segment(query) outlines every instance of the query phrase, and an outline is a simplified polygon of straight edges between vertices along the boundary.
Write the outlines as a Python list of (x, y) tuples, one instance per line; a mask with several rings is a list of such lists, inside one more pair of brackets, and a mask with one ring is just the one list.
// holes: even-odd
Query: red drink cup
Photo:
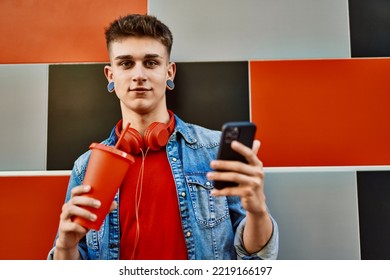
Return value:
[(91, 185), (91, 191), (82, 195), (100, 200), (101, 206), (98, 208), (89, 207), (85, 206), (84, 208), (97, 215), (97, 219), (93, 222), (81, 217), (75, 217), (74, 221), (83, 226), (89, 229), (99, 230), (105, 218), (109, 211), (111, 205), (129, 167), (130, 163), (134, 163), (134, 158), (130, 155), (113, 147), (95, 143), (90, 144), (91, 154), (87, 167), (83, 185)]

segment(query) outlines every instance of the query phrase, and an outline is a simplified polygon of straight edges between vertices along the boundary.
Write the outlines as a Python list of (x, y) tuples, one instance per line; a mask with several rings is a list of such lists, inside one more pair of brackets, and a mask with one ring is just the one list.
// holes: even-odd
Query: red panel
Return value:
[(336, 59), (330, 60), (268, 61), (254, 61), (250, 63), (252, 120), (258, 124), (259, 128), (257, 136), (262, 142), (260, 156), (266, 166), (337, 166), (360, 165), (390, 165), (390, 112), (389, 108), (390, 100), (390, 85), (389, 81), (390, 65), (390, 59)]
[(25, 177), (0, 177), (0, 222), (1, 226), (0, 235), (0, 259), (15, 260), (33, 260), (46, 259), (49, 251), (52, 247), (57, 230), (62, 206), (64, 202), (67, 185), (69, 180), (69, 176), (27, 176)]
[(36, 63), (59, 62), (108, 62), (105, 46), (104, 28), (117, 17), (130, 13), (147, 13), (147, 0), (130, 1), (126, 0), (111, 1), (101, 0), (82, 0), (78, 1), (72, 0), (55, 1), (49, 0), (34, 1), (16, 0), (1, 0), (0, 5), (0, 27), (1, 41), (0, 63)]

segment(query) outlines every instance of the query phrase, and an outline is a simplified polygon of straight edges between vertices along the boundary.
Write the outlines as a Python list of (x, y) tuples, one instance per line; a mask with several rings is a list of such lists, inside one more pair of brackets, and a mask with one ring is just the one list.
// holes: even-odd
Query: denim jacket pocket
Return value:
[(211, 195), (211, 191), (213, 187), (212, 181), (209, 181), (206, 176), (206, 173), (197, 173), (195, 174), (185, 175), (186, 180), (189, 190), (192, 204), (196, 219), (199, 224), (208, 227), (214, 227), (216, 226), (228, 218), (229, 218), (229, 212), (228, 205), (226, 197), (215, 197)]

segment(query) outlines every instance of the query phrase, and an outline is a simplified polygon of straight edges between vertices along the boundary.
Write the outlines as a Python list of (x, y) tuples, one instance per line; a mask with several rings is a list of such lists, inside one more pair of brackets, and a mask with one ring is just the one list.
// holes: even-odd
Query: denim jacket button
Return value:
[(211, 184), (211, 183), (207, 181), (206, 184), (206, 186), (210, 186)]
[(182, 197), (185, 197), (186, 195), (185, 191), (184, 193), (183, 191), (181, 194)]
[(172, 159), (173, 162), (176, 162), (177, 160), (174, 156)]
[(191, 232), (189, 230), (186, 234), (187, 237), (190, 237), (191, 236)]

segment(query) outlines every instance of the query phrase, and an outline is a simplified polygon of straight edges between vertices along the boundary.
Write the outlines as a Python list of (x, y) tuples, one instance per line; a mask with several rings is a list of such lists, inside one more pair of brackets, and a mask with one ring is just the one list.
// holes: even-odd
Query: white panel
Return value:
[(173, 33), (174, 39), (172, 54), (172, 60), (179, 61), (227, 61), (261, 59), (312, 58), (340, 58), (350, 57), (348, 6), (348, 0), (329, 0), (325, 1), (315, 0), (217, 0), (163, 0), (148, 0), (148, 13), (156, 16), (169, 26)]
[(280, 244), (279, 259), (290, 260), (360, 260), (360, 251), (356, 173), (355, 171), (335, 171), (331, 169), (325, 169), (321, 171), (308, 171), (308, 169), (299, 169), (287, 171), (272, 168), (266, 169), (265, 184), (268, 205), (273, 216), (278, 223), (280, 232)]
[(1, 132), (0, 143), (0, 170), (8, 171), (11, 170), (46, 170), (47, 114), (48, 78), (48, 65), (0, 65), (0, 110), (1, 114), (0, 123)]

